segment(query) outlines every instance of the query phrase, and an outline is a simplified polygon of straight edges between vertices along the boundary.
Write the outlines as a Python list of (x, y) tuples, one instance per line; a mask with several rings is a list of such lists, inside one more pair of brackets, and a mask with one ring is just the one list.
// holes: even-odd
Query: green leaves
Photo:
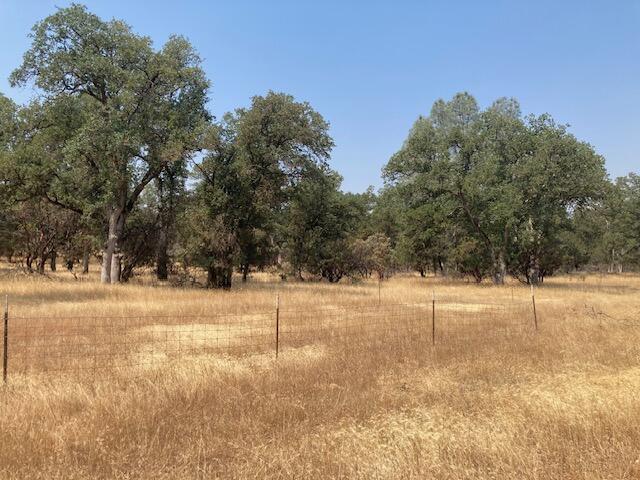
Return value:
[(199, 264), (205, 267), (221, 265), (228, 270), (239, 264), (246, 273), (251, 266), (261, 266), (273, 262), (275, 255), (275, 238), (282, 233), (282, 212), (296, 202), (300, 195), (311, 187), (307, 180), (311, 178), (324, 182), (327, 161), (333, 142), (328, 134), (328, 123), (305, 102), (296, 102), (290, 95), (269, 92), (265, 97), (253, 97), (251, 107), (225, 115), (224, 119), (209, 130), (206, 142), (209, 148), (209, 153), (198, 168), (199, 182), (195, 191), (192, 214), (198, 225), (193, 224), (190, 231), (194, 238), (191, 251)]
[[(110, 229), (105, 247), (119, 263), (119, 250), (125, 235), (124, 228), (115, 226), (124, 224), (146, 187), (165, 170), (186, 161), (203, 146), (210, 116), (206, 109), (208, 82), (200, 65), (201, 60), (191, 45), (182, 37), (174, 36), (157, 52), (148, 37), (136, 35), (127, 24), (117, 20), (104, 21), (80, 5), (74, 4), (56, 12), (34, 26), (31, 46), (24, 56), (23, 64), (11, 74), (11, 84), (22, 85), (31, 82), (39, 89), (44, 100), (33, 107), (35, 120), (25, 120), (24, 134), (12, 159), (16, 178), (26, 178), (21, 187), (24, 196), (38, 196), (59, 207), (82, 213), (86, 219), (102, 215), (102, 224)], [(109, 270), (120, 272), (120, 267), (109, 269), (108, 260), (103, 266), (103, 280), (109, 280)]]
[[(517, 100), (503, 98), (496, 100), (486, 111), (480, 111), (473, 97), (462, 92), (448, 102), (440, 100), (434, 103), (430, 117), (417, 120), (402, 147), (390, 160), (384, 171), (388, 186), (398, 190), (408, 206), (405, 216), (410, 219), (426, 205), (444, 209), (442, 214), (434, 215), (433, 210), (426, 218), (438, 226), (424, 228), (450, 240), (430, 254), (439, 257), (449, 257), (463, 271), (471, 270), (476, 277), (492, 273), (500, 282), (508, 268), (513, 274), (529, 277), (528, 269), (532, 263), (539, 264), (541, 255), (550, 255), (552, 240), (565, 228), (572, 209), (597, 200), (606, 181), (603, 161), (590, 146), (577, 140), (548, 116), (522, 118)], [(429, 250), (439, 242), (430, 240), (428, 246), (420, 238), (423, 234), (407, 226), (403, 245), (414, 245), (414, 256), (419, 257), (416, 247)], [(489, 266), (466, 259), (469, 254), (483, 259), (486, 253), (491, 260)], [(504, 265), (504, 259), (511, 259), (511, 265)]]

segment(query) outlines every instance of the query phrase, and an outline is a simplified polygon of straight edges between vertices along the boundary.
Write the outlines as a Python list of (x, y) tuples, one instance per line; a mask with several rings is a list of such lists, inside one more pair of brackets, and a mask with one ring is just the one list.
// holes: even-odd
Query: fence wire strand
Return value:
[[(9, 370), (11, 375), (51, 374), (93, 375), (159, 366), (189, 357), (218, 355), (243, 356), (275, 352), (276, 311), (248, 313), (217, 313), (210, 315), (98, 315), (55, 317), (25, 315), (10, 317), (9, 354)], [(425, 347), (446, 342), (473, 341), (483, 337), (519, 334), (533, 328), (531, 302), (495, 303), (473, 303), (438, 301), (434, 311), (431, 302), (374, 305), (318, 307), (301, 310), (293, 308), (279, 310), (278, 342), (280, 351), (315, 344), (375, 344), (401, 339), (423, 342)]]
[[(427, 303), (316, 307), (303, 309), (287, 308), (272, 312), (220, 313), (209, 315), (123, 315), (50, 317), (42, 316), (9, 316), (8, 354), (10, 375), (68, 374), (80, 377), (87, 375), (92, 376), (147, 369), (202, 356), (243, 356), (275, 353), (276, 341), (280, 352), (309, 345), (323, 344), (350, 345), (375, 345), (398, 340), (419, 342), (428, 347), (520, 335), (532, 332), (539, 322), (530, 302), (492, 303), (470, 303), (442, 300)], [(640, 322), (632, 317), (618, 318), (585, 305), (583, 324), (618, 327), (639, 327)], [(276, 335), (276, 315), (279, 325)]]

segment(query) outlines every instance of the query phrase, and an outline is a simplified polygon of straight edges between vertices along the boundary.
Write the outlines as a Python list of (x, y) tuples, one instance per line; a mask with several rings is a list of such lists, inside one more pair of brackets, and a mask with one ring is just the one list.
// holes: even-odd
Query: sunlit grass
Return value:
[[(540, 323), (537, 334), (530, 328), (517, 335), (476, 335), (430, 346), (428, 336), (394, 335), (376, 342), (328, 343), (320, 341), (284, 349), (276, 362), (272, 352), (239, 358), (223, 355), (185, 355), (180, 361), (142, 366), (86, 382), (70, 376), (15, 377), (0, 394), (0, 478), (388, 478), (496, 478), (527, 479), (572, 478), (640, 478), (640, 327), (632, 324), (640, 322), (640, 277), (591, 275), (550, 278), (535, 292)], [(211, 312), (255, 312), (275, 309), (275, 295), (280, 294), (281, 308), (309, 313), (310, 309), (375, 305), (378, 301), (377, 281), (338, 284), (282, 282), (261, 273), (231, 292), (156, 285), (149, 275), (130, 285), (100, 286), (95, 273), (83, 281), (63, 272), (46, 277), (15, 275), (6, 268), (0, 271), (0, 294), (9, 296), (11, 315), (61, 317), (73, 315), (205, 315)], [(514, 282), (503, 287), (405, 275), (381, 284), (380, 303), (427, 303), (431, 301), (468, 304), (531, 302), (531, 289)], [(142, 350), (136, 354), (154, 356), (160, 353)], [(487, 333), (497, 326), (486, 324)]]

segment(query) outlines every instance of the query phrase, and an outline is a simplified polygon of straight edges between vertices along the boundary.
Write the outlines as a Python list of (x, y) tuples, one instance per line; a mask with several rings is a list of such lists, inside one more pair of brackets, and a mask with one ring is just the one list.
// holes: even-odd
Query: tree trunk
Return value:
[(497, 255), (494, 256), (494, 273), (493, 278), (494, 284), (499, 285), (503, 285), (506, 277), (506, 263), (504, 257), (504, 252), (500, 251)]
[(116, 284), (121, 282), (122, 262), (122, 255), (119, 251), (113, 253), (112, 257), (110, 273), (110, 284)]
[(103, 250), (101, 272), (101, 283), (110, 283), (111, 267), (112, 256), (113, 252), (111, 243), (108, 239)]
[(615, 258), (616, 252), (615, 254), (615, 249), (612, 249), (611, 252), (610, 262), (608, 268), (607, 273), (614, 273), (615, 267)]
[(57, 269), (57, 252), (55, 251), (53, 251), (51, 255), (50, 262), (50, 268), (52, 272), (55, 272)]
[(101, 277), (102, 282), (115, 284), (120, 282), (121, 266), (121, 248), (122, 238), (124, 230), (125, 216), (124, 208), (113, 208), (109, 217), (109, 228), (108, 237), (103, 252), (103, 257)]
[(67, 258), (65, 262), (67, 270), (70, 272), (74, 271), (73, 270), (74, 264), (74, 259), (70, 258)]
[(162, 224), (159, 230), (159, 234), (157, 251), (156, 260), (156, 274), (158, 280), (168, 280), (168, 237), (166, 225)]
[(247, 282), (247, 279), (249, 271), (249, 265), (248, 263), (241, 265), (242, 277), (242, 282), (245, 283)]
[(213, 288), (229, 290), (231, 287), (232, 271), (232, 267), (227, 267), (209, 266), (207, 270), (207, 285), (209, 288)]
[(132, 277), (133, 273), (133, 269), (134, 269), (136, 264), (134, 259), (134, 261), (130, 263), (123, 264), (121, 268), (121, 282), (124, 283), (128, 282), (131, 277)]
[(530, 261), (530, 267), (528, 276), (530, 284), (536, 285), (541, 282), (540, 267), (539, 260), (537, 256), (533, 255)]
[(42, 255), (39, 259), (37, 265), (37, 271), (40, 275), (45, 273), (45, 268), (47, 260), (47, 256), (46, 255)]
[(89, 269), (90, 253), (88, 248), (85, 248), (84, 252), (83, 253), (83, 262), (82, 260), (83, 267), (82, 272), (83, 274), (87, 274), (89, 273)]

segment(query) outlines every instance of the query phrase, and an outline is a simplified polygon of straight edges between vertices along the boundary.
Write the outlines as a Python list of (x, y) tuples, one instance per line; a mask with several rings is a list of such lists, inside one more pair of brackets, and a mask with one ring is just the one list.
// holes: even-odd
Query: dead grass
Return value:
[[(275, 363), (272, 352), (241, 358), (220, 354), (193, 353), (168, 364), (154, 364), (118, 371), (103, 380), (80, 382), (72, 377), (30, 376), (13, 379), (0, 395), (0, 479), (173, 478), (266, 478), (611, 479), (640, 478), (640, 325), (640, 277), (626, 276), (553, 277), (536, 294), (541, 328), (537, 334), (528, 329), (513, 335), (469, 335), (431, 347), (421, 337), (400, 334), (387, 337), (384, 342), (318, 343), (286, 348)], [(10, 295), (12, 315), (43, 315), (52, 319), (75, 315), (205, 315), (209, 312), (256, 312), (273, 310), (275, 294), (280, 291), (282, 310), (343, 309), (377, 302), (377, 283), (344, 284), (284, 283), (261, 277), (231, 292), (215, 292), (144, 284), (104, 287), (93, 278), (77, 282), (65, 272), (45, 279), (4, 274), (0, 279), (0, 292)], [(462, 304), (448, 315), (476, 315), (479, 304), (529, 301), (529, 289), (516, 284), (500, 287), (400, 276), (382, 284), (382, 303), (430, 303), (433, 289), (437, 299)], [(141, 346), (135, 355), (163, 356), (149, 346)], [(207, 342), (206, 332), (193, 337), (194, 342)], [(186, 329), (177, 323), (170, 328), (181, 333)], [(498, 325), (485, 324), (486, 332)]]

